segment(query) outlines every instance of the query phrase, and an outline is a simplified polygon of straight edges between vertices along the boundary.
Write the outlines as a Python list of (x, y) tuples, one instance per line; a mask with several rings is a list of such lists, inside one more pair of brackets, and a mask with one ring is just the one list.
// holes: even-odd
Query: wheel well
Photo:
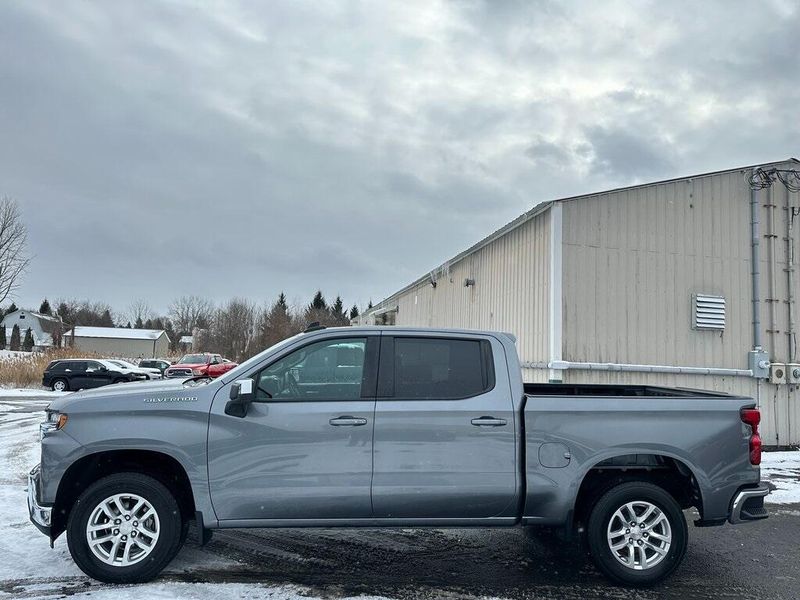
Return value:
[(589, 470), (584, 477), (577, 495), (574, 512), (574, 522), (585, 523), (595, 501), (607, 491), (616, 485), (630, 481), (646, 481), (659, 486), (673, 496), (683, 509), (695, 506), (700, 513), (702, 519), (702, 498), (698, 483), (691, 470), (682, 462), (671, 457), (649, 454), (634, 454), (619, 456), (602, 461)]
[(53, 509), (51, 528), (51, 539), (55, 539), (65, 530), (71, 509), (80, 494), (90, 485), (101, 478), (115, 473), (126, 472), (135, 472), (151, 476), (159, 481), (174, 493), (184, 520), (193, 519), (195, 512), (194, 500), (189, 479), (182, 465), (170, 456), (159, 452), (142, 450), (116, 450), (96, 453), (81, 458), (69, 467), (60, 481)]

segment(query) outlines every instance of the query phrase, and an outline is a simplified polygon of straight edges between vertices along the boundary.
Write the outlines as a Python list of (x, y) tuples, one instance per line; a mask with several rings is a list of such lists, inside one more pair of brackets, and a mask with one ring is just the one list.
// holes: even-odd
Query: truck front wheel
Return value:
[(654, 584), (669, 576), (680, 564), (686, 552), (688, 537), (688, 528), (680, 506), (673, 497), (662, 488), (647, 482), (635, 481), (618, 485), (604, 494), (592, 508), (588, 526), (588, 539), (590, 551), (596, 565), (607, 577), (621, 584), (645, 586)]
[(182, 544), (184, 524), (178, 504), (172, 493), (156, 479), (139, 473), (117, 473), (95, 482), (82, 493), (71, 510), (67, 526), (67, 542), (73, 559), (81, 570), (92, 578), (109, 583), (138, 583), (152, 580), (161, 572), (178, 552)]

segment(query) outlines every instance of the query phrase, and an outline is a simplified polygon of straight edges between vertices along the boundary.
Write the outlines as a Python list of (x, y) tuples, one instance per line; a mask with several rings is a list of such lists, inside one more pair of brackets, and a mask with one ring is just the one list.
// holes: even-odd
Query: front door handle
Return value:
[(495, 418), (490, 416), (483, 416), (479, 418), (475, 418), (471, 420), (471, 424), (475, 426), (493, 426), (491, 427), (505, 426), (508, 422), (504, 419)]
[(367, 419), (358, 417), (348, 416), (342, 416), (337, 418), (333, 418), (329, 420), (330, 425), (337, 426), (361, 426), (367, 424)]

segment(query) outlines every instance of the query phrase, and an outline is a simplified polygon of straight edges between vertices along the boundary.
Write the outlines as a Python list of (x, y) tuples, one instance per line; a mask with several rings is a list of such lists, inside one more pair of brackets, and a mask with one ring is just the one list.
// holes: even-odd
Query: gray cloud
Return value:
[(793, 3), (626, 3), (496, 2), (340, 4), (276, 2), (261, 6), (244, 3), (32, 3), (20, 1), (0, 4), (0, 191), (18, 199), (28, 222), (35, 261), (17, 302), (34, 305), (45, 295), (93, 297), (123, 309), (132, 297), (146, 295), (161, 310), (178, 294), (195, 293), (221, 300), (237, 294), (265, 300), (285, 289), (290, 298), (307, 298), (318, 287), (360, 304), (383, 297), (544, 199), (797, 154), (799, 91), (795, 80), (800, 10)]

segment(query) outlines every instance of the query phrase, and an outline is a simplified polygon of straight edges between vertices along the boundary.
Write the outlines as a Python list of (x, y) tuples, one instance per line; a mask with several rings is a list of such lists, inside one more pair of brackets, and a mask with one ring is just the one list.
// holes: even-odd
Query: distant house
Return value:
[(59, 343), (64, 327), (60, 318), (28, 310), (20, 309), (7, 314), (0, 323), (0, 327), (6, 327), (6, 340), (9, 342), (14, 324), (19, 327), (21, 341), (24, 340), (26, 330), (30, 328), (33, 336), (34, 344), (34, 350), (43, 350)]
[(89, 352), (94, 352), (101, 355), (124, 358), (154, 358), (166, 355), (169, 349), (170, 340), (165, 331), (160, 330), (83, 326), (76, 326), (64, 335), (64, 345)]

